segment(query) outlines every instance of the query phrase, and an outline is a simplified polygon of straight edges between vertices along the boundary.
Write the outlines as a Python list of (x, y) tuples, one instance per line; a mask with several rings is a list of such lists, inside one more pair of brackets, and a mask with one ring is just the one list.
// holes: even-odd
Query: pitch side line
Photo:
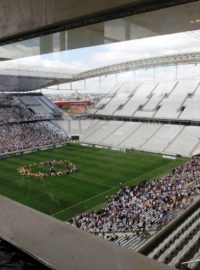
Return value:
[[(114, 187), (108, 190), (98, 194), (85, 200), (71, 206), (61, 210), (51, 215), (52, 216), (54, 217), (55, 216), (67, 210), (82, 204), (86, 202), (102, 195), (105, 193), (109, 192), (114, 189), (115, 189), (120, 186), (114, 186)], [(128, 183), (134, 180), (136, 180), (144, 176), (149, 174), (150, 173), (158, 170), (164, 167), (165, 167), (171, 163), (168, 163), (152, 170), (141, 175), (135, 178), (133, 178), (123, 183), (123, 185)]]

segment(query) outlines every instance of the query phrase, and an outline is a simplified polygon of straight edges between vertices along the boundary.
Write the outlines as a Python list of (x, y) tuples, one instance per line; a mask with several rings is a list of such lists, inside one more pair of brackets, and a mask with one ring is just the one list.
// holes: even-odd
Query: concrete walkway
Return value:
[(58, 220), (4, 197), (0, 195), (0, 237), (20, 248), (48, 266), (52, 269), (67, 270), (126, 270), (130, 269), (145, 270), (168, 270), (173, 269), (168, 266), (157, 262), (139, 254), (102, 239), (101, 238), (74, 228)]

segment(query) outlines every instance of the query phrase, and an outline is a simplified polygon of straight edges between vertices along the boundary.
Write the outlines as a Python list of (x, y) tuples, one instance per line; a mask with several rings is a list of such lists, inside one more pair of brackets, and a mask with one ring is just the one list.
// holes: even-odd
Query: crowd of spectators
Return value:
[(21, 151), (25, 149), (31, 149), (48, 145), (54, 145), (59, 143), (66, 142), (68, 138), (60, 129), (50, 122), (46, 121), (38, 121), (36, 122), (17, 123), (13, 124), (2, 124), (0, 127), (0, 154), (3, 154), (15, 151)]
[(189, 161), (175, 169), (174, 169), (167, 175), (151, 181), (147, 181), (147, 180), (140, 184), (132, 186), (121, 187), (117, 194), (107, 199), (107, 204), (102, 208), (95, 212), (86, 212), (70, 220), (69, 223), (74, 226), (83, 230), (95, 233), (108, 233), (125, 232), (148, 233), (157, 224), (163, 224), (163, 223), (168, 215), (174, 212), (179, 208), (184, 208), (190, 201), (190, 197), (196, 194), (200, 194), (200, 156), (195, 156)]
[(23, 106), (15, 105), (17, 106), (13, 106), (9, 107), (9, 106), (0, 107), (0, 124), (11, 123), (21, 122), (38, 120), (43, 119), (38, 115), (37, 115), (32, 112), (27, 108), (24, 106)]
[[(11, 123), (21, 122), (30, 121), (50, 119), (50, 116), (48, 115), (45, 116), (38, 113), (36, 113), (29, 108), (26, 104), (24, 104), (19, 97), (15, 95), (1, 94), (0, 97), (0, 124)], [(53, 118), (52, 116), (51, 119)]]
[[(0, 96), (0, 154), (4, 154), (16, 151), (22, 151), (25, 149), (30, 149), (44, 146), (49, 145), (54, 145), (59, 143), (66, 142), (69, 138), (56, 126), (48, 121), (40, 121), (43, 120), (49, 120), (54, 118), (48, 115), (37, 113), (30, 108), (32, 107), (28, 107), (18, 95), (1, 93)], [(42, 110), (42, 104), (41, 107)]]

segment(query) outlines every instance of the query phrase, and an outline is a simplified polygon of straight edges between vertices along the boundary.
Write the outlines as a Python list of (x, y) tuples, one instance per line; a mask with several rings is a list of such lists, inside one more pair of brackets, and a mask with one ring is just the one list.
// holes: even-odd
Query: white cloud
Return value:
[(3, 46), (0, 47), (0, 57), (6, 58), (10, 59), (21, 58), (27, 57), (31, 55), (38, 55), (39, 53), (39, 47), (37, 44), (33, 44), (33, 46), (26, 46), (25, 44), (21, 43), (17, 44), (11, 44)]
[[(192, 51), (200, 51), (200, 37), (192, 35), (188, 32), (183, 33), (175, 34), (170, 35), (160, 36), (136, 40), (111, 44), (106, 45), (104, 51), (97, 53), (92, 56), (91, 62), (97, 63), (98, 66), (107, 65), (114, 63), (149, 57), (156, 56), (166, 55), (178, 53), (182, 53)], [(194, 31), (199, 35), (200, 31)]]
[[(193, 31), (195, 32), (190, 32), (147, 38), (136, 40), (108, 44), (84, 49), (85, 48), (59, 53), (61, 52), (54, 53), (50, 55), (40, 56), (35, 56), (18, 59), (1, 63), (3, 65), (8, 63), (9, 65), (28, 66), (34, 69), (38, 67), (41, 69), (51, 69), (58, 72), (61, 70), (72, 73), (93, 68), (126, 61), (148, 57), (196, 51), (200, 51), (200, 31)], [(86, 81), (86, 90), (84, 86), (82, 91), (104, 91), (112, 89), (112, 88), (116, 82), (115, 76), (102, 77), (100, 86), (99, 80), (90, 79)], [(178, 75), (184, 77), (190, 77), (198, 74), (197, 67), (186, 66), (181, 69), (179, 66), (180, 73)], [(174, 77), (174, 68), (163, 68), (157, 69), (156, 73), (159, 78), (162, 79), (162, 77), (170, 79)], [(38, 53), (38, 47), (35, 43), (33, 47), (22, 45), (17, 45), (17, 53), (23, 55), (24, 53), (28, 55), (31, 51), (35, 54)], [(148, 80), (153, 78), (153, 74), (151, 70), (146, 71), (137, 71), (136, 76), (138, 80)], [(15, 48), (11, 46), (0, 48), (0, 54), (5, 56), (13, 52), (13, 56), (14, 58)], [(133, 75), (124, 73), (125, 74), (120, 74), (118, 80), (121, 81), (132, 78)], [(67, 85), (62, 87), (66, 89)], [(74, 85), (76, 87), (82, 87)]]

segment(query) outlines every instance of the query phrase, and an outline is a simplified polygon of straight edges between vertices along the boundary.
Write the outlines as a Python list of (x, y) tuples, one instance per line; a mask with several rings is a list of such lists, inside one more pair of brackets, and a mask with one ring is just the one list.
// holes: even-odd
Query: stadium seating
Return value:
[(199, 81), (192, 80), (182, 80), (184, 81), (179, 81), (178, 83), (170, 94), (170, 95), (163, 99), (163, 100), (160, 105), (160, 109), (157, 112), (154, 117), (157, 118), (166, 119), (178, 119), (182, 112), (181, 108), (189, 96), (193, 94), (199, 84)]
[(167, 248), (174, 242), (176, 238), (181, 236), (181, 234), (189, 228), (194, 222), (200, 218), (200, 209), (198, 209), (187, 219), (176, 229), (156, 248), (148, 255), (151, 258), (158, 258), (161, 254)]
[(135, 114), (138, 109), (142, 108), (142, 106), (144, 106), (148, 100), (149, 97), (154, 89), (156, 88), (157, 84), (158, 83), (145, 83), (147, 84), (142, 84), (137, 87), (136, 90), (125, 105), (114, 113), (115, 116), (124, 116), (129, 117)]
[(53, 119), (57, 117), (61, 117), (62, 115), (62, 111), (55, 105), (49, 100), (44, 96), (42, 94), (32, 95), (28, 94), (24, 94), (19, 96), (20, 101), (29, 109), (37, 115), (44, 119)]
[[(199, 175), (200, 170), (199, 168), (200, 156), (195, 156), (190, 160), (171, 171), (168, 175), (160, 177), (151, 181), (145, 181), (137, 185), (123, 187), (113, 196), (107, 199), (107, 203), (95, 212), (94, 211), (82, 213), (69, 221), (69, 223), (83, 230), (102, 235), (104, 238), (114, 242), (124, 247), (134, 250), (138, 249), (148, 238), (154, 236), (160, 229), (182, 213), (191, 204), (191, 199), (197, 196), (197, 201), (200, 194)], [(174, 266), (179, 266), (182, 261), (186, 259), (190, 259), (194, 254), (191, 250), (195, 251), (198, 247), (200, 236), (199, 232), (200, 226), (200, 209), (196, 207), (190, 210), (191, 214), (184, 216), (183, 221), (180, 226), (174, 223), (174, 228), (168, 236), (165, 232), (159, 244), (153, 250), (149, 250), (149, 257), (164, 263), (168, 263)]]
[(185, 108), (181, 115), (180, 114), (180, 119), (191, 120), (200, 120), (199, 114), (199, 110), (200, 92), (200, 84), (197, 89), (193, 95), (191, 95), (188, 97), (183, 105), (184, 109)]
[(170, 82), (160, 82), (155, 89), (152, 94), (149, 98), (147, 103), (145, 105), (142, 110), (136, 112), (135, 116), (142, 117), (148, 117), (153, 118), (153, 117), (156, 113), (158, 109), (160, 104), (163, 100), (163, 99), (169, 95), (172, 90), (173, 92), (173, 90), (177, 83), (176, 81), (172, 81)]
[(65, 142), (67, 142), (69, 138), (66, 132), (62, 129), (54, 122), (46, 121), (49, 120), (53, 120), (61, 117), (62, 111), (54, 105), (54, 104), (41, 94), (3, 94), (3, 92), (0, 96), (0, 155), (8, 154), (9, 153), (19, 151), (23, 151), (27, 149), (31, 149), (38, 148), (49, 145), (53, 145)]
[(76, 135), (80, 136), (86, 132), (87, 130), (95, 121), (89, 119), (79, 120), (75, 120), (69, 119), (71, 120), (67, 120), (61, 119), (63, 120), (58, 120), (56, 121), (59, 126), (68, 134), (72, 136), (72, 135)]
[(129, 149), (133, 148), (135, 149), (140, 150), (143, 145), (153, 137), (156, 132), (163, 126), (160, 124), (149, 124), (143, 123), (140, 127), (120, 144), (121, 147), (124, 147)]
[[(198, 126), (186, 126), (183, 128), (181, 132), (176, 138), (169, 146), (166, 151), (167, 153), (172, 154), (179, 154), (183, 156), (189, 156), (193, 154), (193, 151), (195, 151), (195, 148), (199, 145), (200, 141), (200, 127)], [(183, 146), (184, 144), (184, 148)]]
[(133, 85), (132, 83), (125, 83), (127, 84), (122, 84), (121, 88), (120, 86), (116, 93), (113, 97), (106, 105), (106, 106), (101, 109), (98, 110), (98, 115), (111, 115), (116, 111), (123, 107), (128, 101), (130, 97), (134, 92), (136, 89), (137, 85)]
[(187, 243), (188, 244), (184, 246), (184, 248), (179, 251), (179, 252), (172, 260), (169, 264), (169, 265), (177, 267), (179, 266), (181, 261), (185, 260), (185, 259), (187, 256), (195, 246), (197, 246), (200, 240), (200, 232), (198, 232), (198, 233), (194, 235), (192, 239)]
[[(93, 111), (92, 118), (86, 129), (80, 129), (85, 120), (80, 120), (75, 123), (68, 123), (68, 129), (73, 133), (71, 125), (78, 126), (74, 129), (79, 131), (81, 143), (85, 144), (122, 150), (135, 150), (159, 153), (166, 155), (178, 155), (189, 157), (200, 153), (200, 139), (199, 112), (198, 103), (200, 99), (200, 80), (180, 80), (165, 82), (152, 82), (139, 84), (124, 83), (117, 88), (116, 93), (110, 94), (102, 99)], [(190, 195), (200, 195), (199, 179), (195, 179), (198, 174), (199, 162), (198, 156), (187, 163), (173, 171), (168, 175), (152, 181), (165, 182), (159, 185), (159, 192), (152, 196), (152, 192), (156, 190), (157, 185), (147, 188), (143, 194), (138, 191), (144, 186), (125, 187), (119, 190), (117, 194), (107, 199), (107, 204), (96, 212), (85, 212), (71, 220), (70, 224), (87, 231), (102, 235), (107, 239), (123, 247), (133, 250), (139, 249), (149, 237), (153, 235), (161, 228), (176, 217), (188, 207)], [(198, 258), (200, 237), (200, 209), (198, 209), (181, 224), (176, 228), (155, 248), (150, 252), (149, 257), (178, 268), (183, 261)], [(172, 199), (168, 205), (161, 210), (156, 205), (163, 197)], [(189, 264), (190, 269), (197, 270), (198, 263)], [(160, 189), (164, 189), (163, 193), (159, 194)], [(180, 203), (179, 198), (185, 197)], [(167, 188), (171, 189), (172, 185), (174, 189), (169, 191)], [(195, 170), (190, 171), (193, 165)], [(155, 204), (150, 204), (155, 199)]]
[[(91, 120), (95, 125), (88, 125), (88, 130), (80, 130), (81, 143), (85, 143), (120, 149), (132, 149), (172, 155), (179, 155), (188, 157), (200, 153), (200, 128), (198, 123), (199, 117), (200, 84), (200, 80), (180, 80), (178, 81), (148, 82), (144, 83), (124, 83), (117, 88), (115, 94), (113, 91), (99, 102), (93, 111), (93, 115), (98, 120)], [(193, 121), (190, 125), (186, 121)], [(115, 124), (116, 120), (121, 123)]]
[[(200, 233), (200, 209), (196, 209), (191, 215), (187, 217), (183, 223), (179, 226), (168, 236), (148, 255), (148, 257), (156, 259), (161, 262), (167, 263), (171, 266), (178, 268), (180, 268), (180, 265), (182, 262), (192, 260), (198, 258), (199, 251)], [(195, 264), (191, 264), (190, 270), (196, 268)]]
[(138, 246), (143, 244), (146, 240), (144, 237), (142, 240), (141, 236), (139, 236), (136, 234), (131, 235), (127, 236), (126, 234), (123, 234), (115, 241), (114, 242), (121, 246), (129, 249), (132, 250), (136, 249)]
[[(103, 125), (98, 126), (101, 127), (96, 129), (95, 130), (95, 131), (84, 139), (84, 142), (89, 143), (97, 144), (101, 145), (102, 142), (104, 145), (104, 139), (105, 139), (111, 135), (124, 123), (120, 121), (114, 121), (108, 122), (108, 121)], [(102, 122), (101, 120), (100, 124)]]
[[(165, 154), (170, 155), (180, 155), (188, 157), (192, 155), (200, 153), (200, 126), (190, 126), (166, 124), (151, 123), (135, 122), (115, 121), (95, 120), (90, 120), (90, 125), (89, 123), (88, 128), (81, 131), (79, 127), (78, 128), (82, 143), (97, 145), (119, 149), (119, 150), (132, 149), (152, 152)], [(84, 120), (81, 121), (76, 123), (78, 125), (82, 125), (84, 122)], [(70, 128), (67, 129), (70, 135)], [(184, 149), (182, 146), (184, 143)], [(75, 124), (72, 120), (73, 125)]]
[(191, 261), (192, 261), (194, 262), (190, 262), (188, 265), (188, 268), (192, 270), (196, 270), (200, 268), (198, 268), (200, 265), (200, 260), (199, 262), (200, 258), (200, 247), (191, 259)]
[(122, 122), (122, 126), (121, 124), (120, 127), (111, 134), (104, 139), (103, 141), (103, 145), (108, 146), (114, 147), (118, 147), (119, 149), (119, 145), (123, 143), (123, 141), (133, 133), (134, 133), (136, 129), (138, 129), (141, 124), (142, 123), (126, 122)]
[(95, 120), (93, 124), (89, 126), (89, 127), (86, 131), (82, 136), (82, 141), (85, 142), (89, 136), (90, 136), (104, 125), (107, 121), (105, 121)]
[(55, 117), (59, 117), (62, 116), (63, 112), (63, 111), (49, 100), (46, 96), (42, 95), (40, 97), (39, 95), (39, 99), (43, 102), (41, 103), (44, 104), (52, 110)]
[(160, 119), (179, 120), (199, 120), (199, 111), (198, 104), (200, 92), (200, 80), (180, 80), (178, 81), (153, 82), (138, 84), (132, 82), (132, 88), (130, 83), (125, 83), (118, 89), (117, 89), (115, 94), (106, 97), (98, 104), (94, 114), (97, 115), (125, 117)]
[(37, 122), (16, 123), (11, 125), (7, 124), (2, 124), (0, 130), (0, 155), (8, 154), (8, 153), (30, 149), (40, 148), (40, 147), (59, 144), (62, 143), (67, 142), (69, 138), (63, 131), (51, 122), (47, 121), (35, 121)]
[(148, 142), (144, 145), (142, 149), (147, 151), (160, 153), (164, 153), (167, 148), (172, 142), (176, 137), (181, 132), (184, 127), (185, 126), (177, 125), (168, 125), (164, 124)]
[(5, 122), (11, 123), (38, 120), (47, 120), (57, 118), (62, 116), (62, 111), (49, 100), (41, 94), (8, 94), (0, 94), (0, 124)]

